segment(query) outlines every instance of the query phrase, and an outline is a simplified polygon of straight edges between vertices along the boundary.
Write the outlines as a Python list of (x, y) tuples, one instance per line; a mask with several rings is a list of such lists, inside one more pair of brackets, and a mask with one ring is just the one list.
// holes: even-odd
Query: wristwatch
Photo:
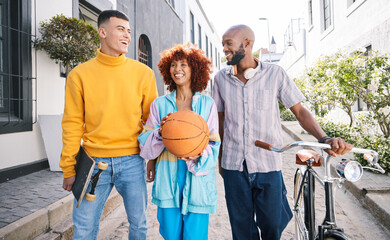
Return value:
[(320, 143), (326, 143), (326, 141), (327, 141), (332, 138), (328, 136), (325, 136), (321, 138), (317, 141)]

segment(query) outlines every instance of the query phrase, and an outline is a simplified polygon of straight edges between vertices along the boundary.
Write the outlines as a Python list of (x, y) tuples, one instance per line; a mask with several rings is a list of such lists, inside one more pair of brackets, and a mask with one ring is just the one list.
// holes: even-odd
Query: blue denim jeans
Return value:
[[(97, 198), (93, 201), (88, 201), (84, 199), (78, 208), (76, 208), (77, 200), (74, 201), (73, 213), (74, 233), (73, 239), (96, 239), (98, 234), (100, 220), (104, 206), (111, 191), (114, 185), (123, 198), (128, 220), (130, 224), (129, 229), (129, 239), (146, 239), (147, 229), (146, 215), (147, 197), (145, 160), (138, 155), (129, 155), (129, 156), (106, 158), (95, 158), (96, 164), (101, 161), (108, 163), (108, 168), (102, 172), (97, 186), (95, 192)], [(95, 167), (93, 175), (98, 171), (97, 165)], [(91, 187), (91, 183), (87, 190), (89, 193)]]
[[(245, 162), (243, 172), (227, 170), (223, 168), (223, 174), (226, 200), (233, 237), (234, 240), (260, 240), (258, 226), (261, 231), (261, 239), (266, 240), (279, 240), (284, 229), (293, 216), (286, 197), (286, 191), (281, 171), (277, 171), (265, 173), (255, 173), (249, 174), (247, 170)], [(256, 221), (253, 217), (256, 216)]]

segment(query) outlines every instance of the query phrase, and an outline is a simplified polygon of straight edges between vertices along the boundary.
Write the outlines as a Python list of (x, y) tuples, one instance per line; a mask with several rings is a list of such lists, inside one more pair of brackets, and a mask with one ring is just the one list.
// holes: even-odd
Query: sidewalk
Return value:
[[(66, 239), (73, 234), (71, 215), (73, 203), (73, 196), (72, 194), (62, 190), (62, 173), (58, 172), (51, 172), (47, 169), (5, 182), (0, 184), (0, 240), (7, 239), (33, 239), (38, 237), (38, 239)], [(368, 171), (365, 171), (361, 180), (355, 183), (346, 182), (345, 185), (352, 194), (358, 199), (360, 203), (370, 211), (386, 228), (390, 230), (390, 176), (372, 173)], [(283, 129), (297, 141), (316, 141), (312, 136), (305, 134), (303, 130), (297, 122), (282, 122)], [(122, 199), (116, 191), (113, 191), (106, 205), (102, 219), (121, 205)]]

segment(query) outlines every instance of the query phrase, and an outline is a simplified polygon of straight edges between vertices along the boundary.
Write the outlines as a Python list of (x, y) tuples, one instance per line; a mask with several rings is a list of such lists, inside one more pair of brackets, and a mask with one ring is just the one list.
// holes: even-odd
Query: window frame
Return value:
[(205, 45), (206, 47), (206, 56), (209, 57), (209, 42), (207, 34), (205, 39), (206, 39)]
[[(320, 40), (322, 40), (334, 30), (334, 15), (333, 0), (321, 0), (320, 3), (320, 16), (321, 22), (320, 20), (321, 28), (321, 33)], [(328, 7), (327, 8), (329, 13), (329, 17), (326, 19), (329, 19), (329, 25), (326, 26), (325, 19), (326, 21), (325, 14), (325, 1), (329, 2), (328, 3)]]
[(3, 105), (0, 115), (0, 134), (14, 133), (19, 132), (32, 131), (33, 119), (33, 90), (32, 92), (34, 78), (32, 76), (32, 46), (31, 42), (33, 37), (31, 27), (32, 22), (31, 15), (31, 1), (27, 0), (0, 0), (2, 13), (1, 26), (2, 37), (5, 34), (3, 50), (0, 54), (1, 62), (8, 65), (0, 69), (0, 76), (2, 76), (2, 88), (5, 93), (1, 98)]
[(194, 26), (195, 28), (195, 22), (193, 13), (190, 10), (190, 35), (191, 43), (194, 44), (195, 42), (195, 31)]
[(308, 20), (307, 22), (308, 24), (308, 31), (310, 31), (313, 27), (313, 2), (312, 0), (308, 0), (307, 2), (307, 6), (308, 10), (307, 8), (308, 18), (307, 16)]
[(198, 24), (198, 48), (201, 49), (202, 49), (202, 28), (200, 24)]

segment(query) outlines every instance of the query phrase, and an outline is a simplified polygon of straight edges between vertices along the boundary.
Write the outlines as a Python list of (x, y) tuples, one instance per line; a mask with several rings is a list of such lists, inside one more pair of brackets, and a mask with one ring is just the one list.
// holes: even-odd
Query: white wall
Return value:
[[(64, 87), (65, 79), (59, 77), (59, 66), (52, 61), (44, 52), (38, 52), (37, 57), (37, 73), (35, 73), (35, 66), (33, 65), (33, 76), (37, 76), (37, 96), (33, 96), (37, 99), (37, 112), (33, 112), (33, 116), (44, 114), (44, 115), (51, 114), (57, 115), (63, 113), (64, 101)], [(46, 158), (46, 152), (43, 143), (39, 122), (33, 125), (33, 131), (17, 133), (3, 134), (0, 135), (0, 169), (7, 168), (40, 160)], [(59, 13), (62, 13), (66, 16), (72, 16), (72, 1), (54, 0), (36, 0), (36, 9), (32, 6), (32, 32), (35, 33), (35, 12), (36, 14), (36, 25), (41, 21), (46, 20)], [(35, 58), (33, 49), (33, 63)]]
[(307, 64), (314, 62), (322, 54), (331, 54), (342, 48), (349, 48), (351, 51), (371, 44), (373, 49), (389, 52), (390, 48), (390, 44), (388, 40), (390, 30), (389, 25), (386, 21), (390, 19), (390, 1), (386, 0), (377, 0), (373, 1), (363, 0), (359, 0), (348, 8), (346, 1), (332, 0), (333, 19), (333, 28), (327, 35), (321, 32), (320, 22), (321, 18), (319, 1), (313, 1), (313, 28), (307, 30)]
[[(373, 50), (377, 50), (383, 53), (390, 53), (390, 1), (386, 0), (377, 0), (373, 1), (365, 0), (358, 0), (349, 6), (347, 1), (331, 0), (332, 18), (333, 26), (325, 32), (321, 30), (321, 22), (322, 18), (320, 1), (312, 1), (313, 22), (312, 26), (306, 26), (306, 37), (303, 37), (302, 44), (307, 47), (304, 55), (299, 51), (291, 47), (286, 50), (285, 55), (280, 63), (287, 71), (290, 76), (294, 77), (302, 73), (306, 67), (310, 67), (321, 55), (328, 55), (336, 52), (341, 49), (347, 52), (352, 52), (357, 49), (371, 45)], [(349, 122), (348, 116), (339, 109), (330, 111), (329, 118), (338, 119), (343, 122)], [(357, 111), (356, 103), (352, 110)], [(295, 42), (296, 45), (300, 45), (300, 42)], [(306, 24), (308, 18), (306, 15)]]
[[(280, 64), (286, 69), (288, 73), (296, 76), (303, 72), (306, 66), (311, 66), (322, 54), (326, 55), (331, 54), (341, 49), (351, 52), (360, 48), (371, 45), (373, 50), (378, 50), (384, 53), (390, 53), (390, 1), (386, 0), (377, 0), (373, 1), (365, 0), (358, 0), (350, 6), (347, 5), (347, 1), (331, 0), (332, 16), (333, 26), (328, 30), (324, 32), (321, 29), (321, 17), (320, 1), (312, 1), (313, 22), (312, 26), (306, 26), (306, 36), (297, 42), (295, 37), (294, 41), (296, 48), (290, 47), (286, 50), (285, 55), (282, 59)], [(302, 44), (306, 47), (304, 57), (299, 49)], [(306, 15), (306, 24), (308, 18)]]
[[(183, 39), (184, 43), (191, 42), (191, 37), (190, 26), (191, 22), (190, 17), (190, 11), (194, 16), (194, 29), (195, 39), (194, 43), (198, 45), (198, 41), (199, 35), (198, 25), (202, 26), (201, 27), (202, 35), (202, 50), (206, 52), (206, 36), (208, 37), (209, 57), (211, 57), (211, 50), (212, 52), (212, 56), (213, 72), (211, 78), (212, 79), (219, 69), (217, 66), (220, 65), (221, 52), (222, 48), (221, 40), (216, 32), (212, 23), (208, 21), (207, 17), (204, 11), (202, 11), (200, 2), (196, 0), (186, 0), (184, 1), (176, 1), (176, 9), (180, 17), (184, 19), (183, 30)], [(203, 93), (211, 95), (211, 83), (209, 86)], [(219, 54), (219, 59), (218, 57), (218, 53), (215, 57), (215, 49), (216, 47)], [(212, 45), (212, 49), (210, 49), (210, 42)], [(216, 57), (218, 62), (216, 64)]]

